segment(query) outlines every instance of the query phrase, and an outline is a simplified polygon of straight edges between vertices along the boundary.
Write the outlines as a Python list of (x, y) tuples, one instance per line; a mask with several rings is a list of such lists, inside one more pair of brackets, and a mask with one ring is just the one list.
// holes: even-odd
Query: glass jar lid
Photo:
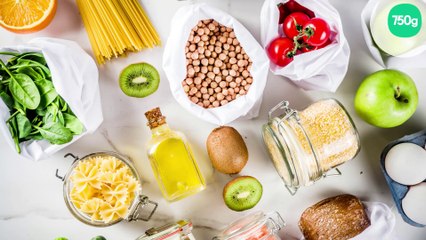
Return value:
[(275, 233), (285, 226), (285, 222), (284, 221), (278, 212), (272, 212), (268, 214), (261, 212), (256, 212), (252, 214), (238, 220), (232, 223), (226, 228), (218, 235), (213, 238), (213, 240), (237, 240), (253, 238), (254, 239), (262, 239), (262, 237), (267, 236)]
[(176, 240), (174, 239), (179, 240), (184, 239), (193, 240), (192, 231), (193, 226), (191, 221), (187, 220), (181, 220), (175, 223), (165, 225), (160, 227), (148, 229), (145, 233), (145, 234), (137, 238), (136, 240)]

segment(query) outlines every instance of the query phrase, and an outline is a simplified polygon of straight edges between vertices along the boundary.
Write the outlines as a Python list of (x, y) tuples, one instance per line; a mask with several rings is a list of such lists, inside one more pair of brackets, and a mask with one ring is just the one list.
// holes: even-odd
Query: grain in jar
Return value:
[[(326, 99), (315, 102), (302, 111), (298, 112), (288, 107), (288, 102), (283, 102), (276, 106), (270, 113), (270, 118), (268, 123), (263, 126), (263, 136), (264, 142), (272, 160), (279, 174), (282, 178), (287, 188), (293, 193), (301, 186), (306, 186), (311, 184), (315, 181), (324, 176), (327, 171), (355, 157), (359, 151), (360, 145), (357, 131), (349, 115), (341, 104), (336, 99)], [(277, 109), (284, 109), (285, 113), (277, 117), (271, 117), (272, 112)]]

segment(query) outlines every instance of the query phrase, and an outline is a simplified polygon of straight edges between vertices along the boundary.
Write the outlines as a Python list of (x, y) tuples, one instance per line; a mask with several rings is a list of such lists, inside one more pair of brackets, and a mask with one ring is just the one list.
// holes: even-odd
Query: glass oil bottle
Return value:
[(205, 189), (205, 181), (192, 154), (190, 147), (184, 135), (178, 132), (171, 130), (167, 124), (165, 118), (158, 107), (145, 113), (150, 128), (152, 133), (152, 137), (148, 144), (148, 156), (155, 176), (164, 197), (169, 201), (176, 201), (196, 193)]

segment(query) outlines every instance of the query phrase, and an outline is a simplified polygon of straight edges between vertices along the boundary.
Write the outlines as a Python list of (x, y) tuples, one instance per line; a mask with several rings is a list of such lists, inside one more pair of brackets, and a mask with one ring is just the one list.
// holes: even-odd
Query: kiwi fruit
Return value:
[(213, 130), (209, 135), (207, 139), (206, 145), (209, 157), (211, 161), (214, 168), (223, 173), (228, 174), (234, 174), (238, 173), (243, 169), (246, 164), (248, 160), (248, 150), (246, 145), (242, 137), (237, 130), (232, 127), (226, 126), (222, 126)]
[(123, 69), (120, 75), (119, 80), (119, 84), (122, 91), (127, 95), (133, 97), (141, 98), (149, 96), (153, 93), (158, 89), (160, 80), (160, 76), (157, 70), (151, 65), (143, 62), (139, 63), (132, 64)]
[(225, 185), (223, 192), (223, 197), (224, 201), (228, 208), (235, 211), (242, 211), (253, 208), (260, 200), (263, 192), (263, 188), (260, 182), (256, 178), (249, 176), (242, 176), (232, 180)]

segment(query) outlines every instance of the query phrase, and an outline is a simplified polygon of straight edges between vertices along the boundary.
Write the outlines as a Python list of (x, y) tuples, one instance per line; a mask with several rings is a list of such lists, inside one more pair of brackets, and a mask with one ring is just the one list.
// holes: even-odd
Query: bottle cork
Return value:
[(159, 107), (155, 107), (157, 108), (151, 109), (151, 110), (146, 112), (145, 115), (148, 121), (147, 126), (149, 126), (151, 130), (162, 125), (166, 123), (166, 118), (163, 116)]

